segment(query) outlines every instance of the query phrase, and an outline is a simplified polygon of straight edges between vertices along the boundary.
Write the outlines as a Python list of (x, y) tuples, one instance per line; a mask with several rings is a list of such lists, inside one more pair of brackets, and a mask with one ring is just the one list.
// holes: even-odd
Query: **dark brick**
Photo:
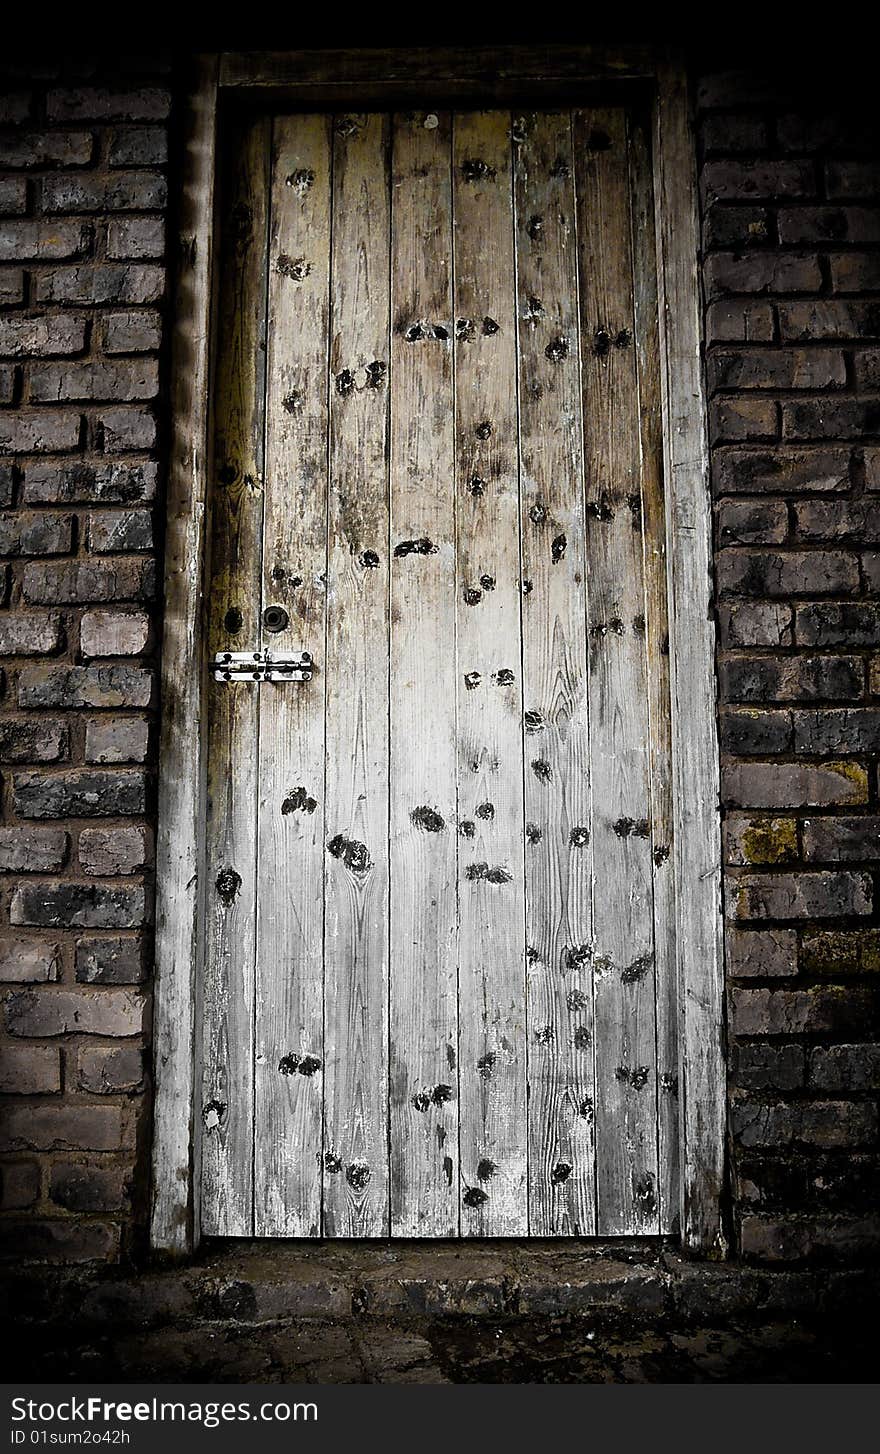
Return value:
[(730, 594), (785, 597), (795, 594), (839, 593), (857, 590), (859, 585), (858, 562), (854, 554), (815, 550), (807, 552), (778, 552), (732, 549), (719, 551), (716, 566), (718, 584), (721, 595)]
[(78, 842), (78, 856), (82, 871), (90, 876), (117, 876), (131, 874), (151, 865), (152, 859), (152, 840), (150, 830), (143, 825), (129, 825), (117, 827), (81, 829)]
[(716, 510), (721, 544), (779, 544), (784, 542), (788, 533), (788, 512), (786, 504), (780, 500), (733, 500), (724, 500)]
[(782, 404), (783, 436), (795, 440), (816, 440), (850, 438), (880, 434), (880, 399), (857, 399), (840, 400), (820, 399)]
[[(84, 350), (86, 326), (82, 318), (74, 316), (56, 315), (38, 318), (14, 317), (0, 318), (0, 356), (20, 358), (75, 354)], [(56, 396), (43, 397), (40, 401), (32, 395), (34, 402), (53, 402)], [(69, 371), (72, 366), (66, 363), (62, 368)]]
[(22, 269), (0, 268), (0, 306), (15, 306), (24, 303), (24, 294), (25, 276)]
[(702, 122), (701, 133), (703, 144), (707, 151), (734, 152), (748, 152), (761, 150), (765, 147), (767, 138), (766, 124), (761, 117), (733, 113), (718, 113), (705, 117)]
[(71, 410), (38, 409), (34, 411), (17, 411), (0, 415), (0, 450), (12, 453), (44, 453), (67, 452), (78, 448), (80, 435), (80, 416)]
[(0, 1047), (0, 1092), (7, 1094), (32, 1095), (53, 1095), (61, 1092), (61, 1059), (59, 1050), (53, 1047), (31, 1046), (17, 1046), (4, 1042)]
[(806, 541), (832, 540), (862, 543), (875, 542), (880, 543), (880, 503), (867, 499), (855, 500), (810, 500), (797, 502), (794, 507), (797, 536)]
[(108, 225), (107, 256), (111, 259), (161, 259), (165, 252), (165, 222), (161, 217), (114, 218)]
[(23, 592), (25, 600), (34, 604), (88, 604), (109, 601), (139, 601), (152, 599), (155, 593), (156, 575), (155, 561), (151, 559), (115, 559), (106, 561), (67, 561), (56, 564), (33, 564), (25, 567), (23, 575)]
[(802, 389), (817, 390), (846, 385), (846, 368), (842, 352), (829, 349), (792, 349), (763, 349), (713, 350), (709, 358), (708, 375), (710, 389)]
[(160, 210), (165, 207), (167, 200), (167, 185), (164, 177), (158, 173), (145, 171), (116, 171), (103, 176), (93, 172), (65, 174), (43, 178), (42, 205), (46, 214), (97, 213), (120, 211)]
[(712, 441), (760, 441), (775, 438), (778, 433), (778, 412), (776, 402), (766, 399), (743, 399), (736, 396), (722, 396), (713, 401), (710, 410), (710, 433)]
[[(82, 222), (50, 223), (32, 220), (0, 222), (0, 261), (24, 261), (32, 259), (40, 261), (53, 261), (78, 258), (90, 253), (93, 241), (93, 229)], [(58, 323), (65, 321), (59, 318)]]
[(123, 1144), (123, 1116), (121, 1107), (106, 1105), (48, 1105), (17, 1106), (7, 1109), (0, 1117), (0, 1150), (119, 1150)]
[(43, 512), (35, 513), (18, 512), (13, 514), (0, 514), (0, 554), (11, 556), (49, 556), (69, 553), (72, 549), (74, 516)]
[(782, 342), (806, 340), (868, 339), (880, 338), (880, 301), (854, 302), (835, 299), (821, 299), (812, 301), (779, 303), (777, 311)]
[(33, 1162), (16, 1162), (0, 1167), (0, 1209), (6, 1211), (27, 1209), (37, 1201), (40, 1191), (40, 1173), (38, 1165)]
[(722, 764), (722, 798), (730, 806), (771, 808), (862, 804), (868, 802), (868, 782), (866, 770), (859, 765), (847, 762), (830, 762), (819, 764), (797, 764), (769, 762), (731, 761)]
[(20, 612), (10, 613), (0, 612), (0, 656), (33, 656), (53, 653), (60, 649), (63, 639), (63, 633), (58, 616), (31, 612)]
[(46, 763), (59, 761), (67, 758), (69, 743), (69, 730), (66, 722), (46, 718), (30, 719), (17, 717), (0, 719), (0, 762), (14, 764), (36, 762)]
[(818, 292), (821, 287), (821, 273), (817, 259), (783, 254), (754, 252), (743, 256), (733, 253), (716, 253), (709, 256), (704, 268), (705, 283), (710, 299), (729, 293), (781, 294)]
[(827, 492), (849, 489), (851, 483), (850, 476), (851, 453), (850, 449), (794, 449), (782, 447), (771, 451), (725, 449), (716, 451), (713, 463), (713, 478), (717, 493), (779, 493), (808, 491)]
[(774, 339), (774, 314), (773, 305), (767, 302), (748, 299), (725, 300), (711, 303), (706, 313), (706, 332), (707, 342), (768, 342)]
[(815, 1047), (808, 1052), (808, 1082), (811, 1087), (827, 1091), (847, 1091), (866, 1092), (880, 1090), (880, 1044), (855, 1044)]
[[(818, 755), (833, 753), (857, 753), (880, 751), (880, 711), (876, 708), (845, 708), (814, 711), (798, 711), (793, 714), (794, 751)], [(861, 781), (861, 769), (856, 769), (856, 775)], [(850, 767), (842, 763), (841, 768), (850, 771)]]
[(810, 973), (838, 975), (852, 973), (873, 973), (880, 970), (880, 930), (829, 930), (805, 933), (801, 944), (800, 963), (802, 969)]
[(157, 351), (161, 345), (162, 335), (162, 318), (157, 310), (111, 314), (105, 321), (104, 344), (105, 352), (112, 354), (124, 354)]
[(108, 162), (110, 166), (161, 166), (168, 160), (167, 132), (163, 127), (139, 127), (122, 127), (112, 133), (108, 150)]
[(801, 153), (831, 150), (872, 155), (880, 145), (880, 137), (875, 116), (866, 108), (861, 114), (849, 116), (837, 111), (816, 115), (801, 111), (779, 117), (776, 129), (777, 143), (785, 151)]
[(43, 983), (57, 981), (61, 966), (61, 950), (57, 944), (48, 943), (42, 939), (27, 939), (19, 937), (0, 940), (0, 983)]
[(76, 946), (76, 978), (79, 983), (113, 985), (140, 983), (145, 978), (144, 947), (142, 938), (100, 937), (81, 939)]
[(27, 210), (27, 182), (22, 178), (0, 178), (0, 215), (9, 216), (24, 215)]
[(799, 1044), (772, 1043), (751, 1043), (735, 1045), (732, 1066), (733, 1078), (737, 1086), (749, 1090), (795, 1090), (801, 1088), (805, 1081), (805, 1049)]
[(734, 988), (731, 992), (731, 1030), (734, 1035), (808, 1035), (846, 1033), (865, 1023), (871, 1012), (871, 1002), (867, 991), (860, 987), (823, 986), (809, 989)]
[(826, 166), (826, 184), (828, 196), (832, 199), (867, 198), (880, 197), (880, 169), (875, 161), (860, 162), (849, 161), (829, 161)]
[(840, 253), (829, 259), (832, 286), (835, 293), (852, 294), (880, 291), (880, 254), (869, 252)]
[(89, 550), (99, 553), (118, 553), (151, 550), (154, 544), (151, 513), (144, 510), (105, 510), (91, 515), (89, 521)]
[(791, 749), (793, 738), (792, 713), (782, 711), (767, 711), (755, 708), (725, 708), (719, 713), (721, 744), (726, 752), (737, 754), (770, 753), (787, 751)]
[(816, 187), (814, 169), (811, 163), (796, 161), (746, 161), (720, 160), (706, 163), (702, 170), (702, 188), (707, 199), (742, 200), (753, 198), (809, 198), (816, 195)]
[(148, 721), (142, 717), (130, 716), (122, 717), (108, 715), (89, 719), (86, 723), (85, 757), (87, 762), (102, 763), (140, 763), (146, 761), (149, 752), (150, 730)]
[(153, 359), (142, 359), (137, 361), (91, 362), (79, 364), (49, 364), (32, 368), (30, 374), (30, 399), (36, 403), (56, 401), (92, 400), (107, 401), (152, 399), (158, 393), (158, 362)]
[(744, 1101), (734, 1104), (731, 1115), (732, 1132), (735, 1139), (744, 1147), (782, 1147), (799, 1145), (824, 1148), (861, 1146), (875, 1138), (877, 1130), (877, 1108), (863, 1103), (843, 1101), (810, 1101), (769, 1105)]
[(729, 813), (724, 824), (723, 835), (725, 862), (736, 867), (760, 864), (786, 864), (798, 860), (797, 824), (795, 818), (772, 818), (747, 814)]
[(100, 1167), (78, 1163), (57, 1163), (51, 1168), (49, 1195), (54, 1202), (72, 1212), (94, 1212), (119, 1210), (127, 1203), (127, 1185), (125, 1169), (117, 1166)]
[(859, 352), (855, 357), (856, 387), (864, 391), (875, 391), (880, 390), (880, 350), (875, 350)]
[(766, 245), (769, 234), (769, 215), (767, 209), (762, 207), (736, 207), (717, 204), (709, 208), (704, 220), (704, 237), (707, 248), (733, 248), (739, 246), (757, 246)]
[(78, 304), (146, 304), (159, 302), (164, 294), (165, 274), (163, 267), (150, 264), (99, 263), (58, 268), (40, 273), (35, 280), (35, 298), (38, 303), (47, 302)]
[[(748, 646), (765, 647), (787, 647), (793, 645), (792, 619), (793, 615), (791, 607), (779, 603), (751, 602), (747, 601), (721, 607), (719, 611), (720, 640), (723, 648)], [(730, 690), (725, 690), (724, 695), (729, 698), (734, 695)], [(778, 662), (773, 665), (785, 667), (788, 662)]]
[(92, 160), (93, 146), (93, 134), (88, 131), (43, 131), (22, 130), (12, 133), (6, 133), (0, 141), (0, 167), (13, 169), (51, 166), (80, 167)]
[(46, 100), (46, 113), (49, 121), (157, 121), (168, 117), (171, 101), (170, 94), (166, 89), (152, 88), (110, 90), (96, 87), (65, 90), (50, 88)]
[(39, 666), (23, 669), (19, 677), (18, 700), (21, 707), (146, 707), (152, 704), (155, 676), (147, 669), (124, 665), (76, 667), (62, 666)]
[(68, 834), (63, 829), (14, 826), (0, 828), (0, 872), (20, 872), (50, 873), (60, 870), (66, 861), (68, 845)]
[(99, 1035), (107, 1037), (126, 1037), (138, 1034), (144, 1029), (147, 1002), (140, 993), (127, 989), (102, 989), (98, 990), (53, 988), (46, 990), (18, 990), (10, 992), (6, 998), (6, 1024), (11, 1034), (23, 1037), (46, 1038), (74, 1033)]
[(120, 1229), (117, 1225), (93, 1220), (42, 1220), (30, 1219), (22, 1223), (7, 1221), (5, 1226), (10, 1246), (14, 1247), (16, 1258), (26, 1258), (48, 1263), (69, 1264), (117, 1260), (120, 1248)]
[(803, 851), (805, 860), (825, 862), (861, 862), (867, 860), (880, 859), (880, 818), (872, 816), (859, 817), (811, 818), (803, 823)]
[(858, 602), (838, 604), (824, 602), (795, 607), (796, 639), (800, 645), (837, 646), (870, 646), (880, 644), (880, 605)]
[(28, 925), (36, 927), (61, 927), (123, 929), (140, 928), (148, 922), (148, 905), (144, 888), (138, 885), (124, 887), (74, 883), (44, 884), (23, 884), (14, 891), (10, 908), (10, 922), (15, 925)]
[(92, 1094), (136, 1093), (143, 1088), (145, 1072), (143, 1051), (138, 1047), (126, 1045), (109, 1047), (84, 1046), (78, 1051), (77, 1080), (80, 1089)]
[(852, 700), (861, 697), (864, 689), (864, 669), (860, 658), (841, 656), (789, 657), (749, 656), (737, 655), (726, 658), (720, 663), (719, 672), (722, 694), (726, 700), (760, 703), (772, 701), (804, 701), (820, 699)]
[(23, 818), (101, 817), (138, 815), (147, 812), (147, 782), (143, 771), (120, 769), (114, 772), (84, 769), (59, 773), (24, 772), (14, 775), (15, 812)]
[(777, 978), (794, 976), (797, 972), (797, 931), (786, 929), (743, 929), (728, 927), (725, 936), (725, 948), (727, 972), (731, 978)]
[(157, 434), (155, 417), (147, 406), (128, 405), (99, 411), (98, 424), (103, 441), (104, 451), (111, 453), (123, 453), (127, 451), (152, 449), (156, 442)]
[(731, 898), (735, 906), (736, 917), (742, 920), (763, 919), (783, 920), (833, 918), (844, 916), (866, 915), (872, 913), (873, 887), (871, 878), (867, 873), (844, 872), (811, 872), (807, 873), (768, 873), (760, 875), (741, 875), (731, 882)]
[(119, 504), (149, 502), (155, 498), (157, 486), (157, 464), (149, 462), (133, 464), (125, 463), (89, 464), (84, 462), (31, 465), (25, 471), (24, 498), (27, 503), (54, 503)]

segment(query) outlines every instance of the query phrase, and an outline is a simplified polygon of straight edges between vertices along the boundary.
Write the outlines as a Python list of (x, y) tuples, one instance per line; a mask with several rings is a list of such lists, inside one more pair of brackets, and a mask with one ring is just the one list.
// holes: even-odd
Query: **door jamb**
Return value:
[(718, 744), (717, 740), (709, 469), (701, 341), (696, 165), (684, 60), (672, 51), (633, 46), (614, 50), (604, 47), (511, 48), (482, 57), (479, 52), (444, 52), (449, 78), (439, 77), (435, 53), (391, 53), (343, 52), (198, 56), (185, 108), (182, 182), (179, 201), (180, 248), (172, 329), (172, 439), (168, 486), (158, 824), (151, 1237), (153, 1251), (177, 1257), (190, 1255), (199, 1244), (200, 1118), (197, 1108), (205, 801), (203, 612), (205, 603), (217, 122), (221, 93), (266, 100), (277, 91), (289, 100), (324, 95), (323, 110), (366, 84), (378, 98), (412, 78), (420, 63), (463, 101), (483, 87), (488, 74), (529, 85), (637, 80), (653, 82), (653, 185), (656, 228), (670, 644), (676, 916), (682, 1246), (689, 1252), (719, 1256), (726, 1250), (721, 1218), (726, 1112), (723, 1040), (723, 961)]

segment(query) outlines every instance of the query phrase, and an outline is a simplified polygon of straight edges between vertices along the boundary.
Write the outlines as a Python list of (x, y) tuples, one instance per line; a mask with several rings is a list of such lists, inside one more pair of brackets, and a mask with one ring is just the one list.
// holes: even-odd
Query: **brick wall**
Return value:
[(5, 1000), (0, 1038), (0, 1089), (4, 1090), (2, 1205), (19, 1251), (68, 1259), (114, 1256), (144, 1218), (148, 1104), (145, 1053), (149, 1016), (145, 988), (152, 909), (153, 785), (149, 768), (154, 740), (157, 570), (153, 510), (160, 478), (156, 406), (160, 388), (169, 93), (164, 67), (69, 62), (8, 68), (0, 83), (0, 551), (0, 648), (5, 673), (0, 708), (2, 819), (0, 830), (0, 974)]
[(880, 958), (878, 754), (880, 747), (880, 158), (880, 125), (819, 86), (790, 91), (785, 70), (771, 74), (705, 74), (698, 85), (707, 359), (716, 533), (730, 1045), (730, 1118), (736, 1227), (743, 1253), (775, 1259), (858, 1253), (877, 1245), (880, 1178), (877, 1095), (880, 1079), (876, 989)]
[[(878, 755), (880, 751), (880, 183), (878, 123), (807, 84), (786, 97), (779, 78), (747, 74), (699, 77), (699, 137), (717, 564), (730, 997), (732, 1196), (736, 1242), (752, 1258), (862, 1255), (876, 1238), (878, 1046), (875, 991), (880, 962)], [(144, 1238), (150, 1104), (144, 1059), (150, 947), (157, 571), (153, 511), (162, 482), (161, 400), (169, 73), (161, 64), (109, 68), (69, 61), (6, 73), (0, 112), (0, 647), (5, 673), (0, 706), (0, 979), (5, 980), (0, 1059), (3, 1112), (3, 1214), (23, 1252), (65, 1260), (114, 1257)]]

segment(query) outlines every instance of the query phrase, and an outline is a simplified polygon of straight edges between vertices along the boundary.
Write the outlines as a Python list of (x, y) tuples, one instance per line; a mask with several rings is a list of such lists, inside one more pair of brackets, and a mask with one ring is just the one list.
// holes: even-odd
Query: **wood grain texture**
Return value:
[(213, 268), (217, 101), (217, 56), (201, 56), (196, 62), (192, 90), (182, 118), (184, 171), (178, 222), (183, 244), (174, 307), (172, 341), (172, 435), (168, 474), (165, 549), (165, 602), (161, 692), (163, 702), (156, 857), (156, 926), (153, 1031), (154, 1078), (151, 1233), (152, 1248), (178, 1256), (191, 1252), (198, 1238), (200, 1177), (197, 1159), (200, 1142), (194, 1129), (197, 1026), (202, 1012), (202, 984), (198, 970), (203, 906), (204, 803), (202, 683), (203, 649), (201, 605), (205, 565), (205, 515), (208, 486), (209, 329)]
[(528, 116), (517, 127), (515, 171), (521, 468), (523, 631), (523, 700), (525, 712), (526, 928), (528, 979), (529, 1112), (528, 1120), (530, 1228), (533, 1235), (587, 1235), (595, 1230), (594, 1151), (593, 1147), (594, 1057), (590, 969), (592, 863), (584, 548), (583, 453), (579, 372), (575, 208), (570, 118), (568, 112)]
[(391, 980), (390, 1003), (391, 1231), (394, 1236), (451, 1236), (459, 1231), (457, 1051), (457, 934), (456, 665), (455, 634), (457, 586), (454, 539), (454, 408), (452, 362), (452, 230), (449, 114), (439, 114), (436, 126), (426, 126), (424, 113), (395, 115), (393, 141), (391, 291), (392, 301), (390, 538), (391, 546), (390, 726), (391, 753)]
[[(273, 129), (267, 344), (266, 458), (262, 606), (280, 606), (289, 614), (289, 628), (275, 635), (262, 631), (263, 646), (309, 650), (319, 666), (310, 684), (262, 684), (260, 694), (258, 858), (259, 880), (255, 1014), (255, 1097), (254, 1206), (256, 1235), (319, 1236), (321, 1231), (323, 1066), (324, 715), (324, 639), (326, 584), (328, 376), (331, 161), (330, 119), (325, 116), (276, 117)], [(295, 179), (306, 172), (313, 178), (304, 190)], [(314, 800), (316, 807), (297, 806), (303, 798)]]
[(681, 1232), (686, 1248), (707, 1253), (725, 1251), (720, 1208), (724, 1163), (726, 1101), (723, 1045), (723, 983), (719, 787), (713, 616), (711, 606), (711, 516), (702, 360), (694, 140), (690, 128), (685, 69), (681, 61), (670, 58), (659, 67), (654, 139), (662, 371), (661, 376), (667, 492), (671, 691), (679, 1023), (680, 1038)]
[[(208, 1235), (250, 1235), (252, 1230), (254, 1080), (253, 1075), (254, 951), (256, 906), (257, 692), (253, 684), (212, 684), (208, 687), (208, 712), (203, 1070), (202, 1229)], [(220, 260), (221, 287), (217, 319), (213, 464), (212, 579), (209, 603), (208, 656), (257, 639), (262, 549), (263, 404), (264, 400), (262, 357), (265, 317), (268, 121), (247, 123), (243, 137), (224, 137), (231, 173), (224, 188)]]
[(633, 78), (652, 74), (652, 47), (638, 44), (594, 47), (532, 44), (525, 46), (422, 48), (370, 48), (226, 53), (221, 57), (220, 80), (223, 87), (275, 88), (293, 95), (304, 89), (314, 89), (327, 98), (364, 85), (380, 95), (405, 88), (439, 86), (450, 100), (457, 93), (489, 95), (505, 81), (517, 86), (546, 82), (577, 84), (600, 80)]
[(573, 125), (578, 201), (578, 237), (581, 286), (581, 337), (588, 520), (591, 760), (593, 793), (593, 849), (596, 868), (593, 959), (596, 1061), (597, 1229), (601, 1235), (657, 1232), (659, 1223), (656, 1111), (655, 983), (645, 599), (642, 542), (643, 505), (641, 485), (640, 430), (634, 335), (630, 194), (625, 113), (611, 109), (574, 113)]
[(516, 369), (516, 318), (510, 122), (507, 112), (456, 114), (453, 125), (454, 299), (455, 334), (458, 765), (459, 796), (459, 1085), (463, 1236), (514, 1236), (527, 1232), (526, 1066), (522, 736), (518, 453)]
[(630, 113), (629, 123), (635, 338), (639, 399), (643, 517), (642, 537), (646, 596), (646, 636), (650, 740), (651, 805), (657, 1042), (657, 1106), (659, 1231), (665, 1235), (679, 1231), (678, 1036), (676, 1001), (676, 946), (671, 733), (664, 479), (654, 212), (649, 133), (640, 114)]
[(349, 134), (337, 128), (334, 138), (332, 226), (329, 555), (326, 658), (326, 835), (366, 845), (369, 870), (344, 855), (325, 855), (326, 902), (324, 944), (326, 1010), (324, 1231), (327, 1236), (372, 1237), (388, 1235), (388, 974), (389, 952), (388, 854), (388, 595), (390, 574), (388, 540), (389, 257), (390, 241), (390, 118), (373, 115)]

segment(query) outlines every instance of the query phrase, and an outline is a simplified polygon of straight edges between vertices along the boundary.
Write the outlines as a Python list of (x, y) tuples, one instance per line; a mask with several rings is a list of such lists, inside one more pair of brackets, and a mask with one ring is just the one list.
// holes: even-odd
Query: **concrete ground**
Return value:
[(327, 1245), (218, 1244), (187, 1268), (96, 1275), (19, 1269), (6, 1278), (7, 1380), (305, 1383), (409, 1383), (874, 1382), (879, 1349), (873, 1319), (880, 1277), (867, 1270), (767, 1271), (734, 1264), (696, 1264), (654, 1244), (583, 1250), (554, 1244), (485, 1244), (478, 1248), (451, 1244)]

